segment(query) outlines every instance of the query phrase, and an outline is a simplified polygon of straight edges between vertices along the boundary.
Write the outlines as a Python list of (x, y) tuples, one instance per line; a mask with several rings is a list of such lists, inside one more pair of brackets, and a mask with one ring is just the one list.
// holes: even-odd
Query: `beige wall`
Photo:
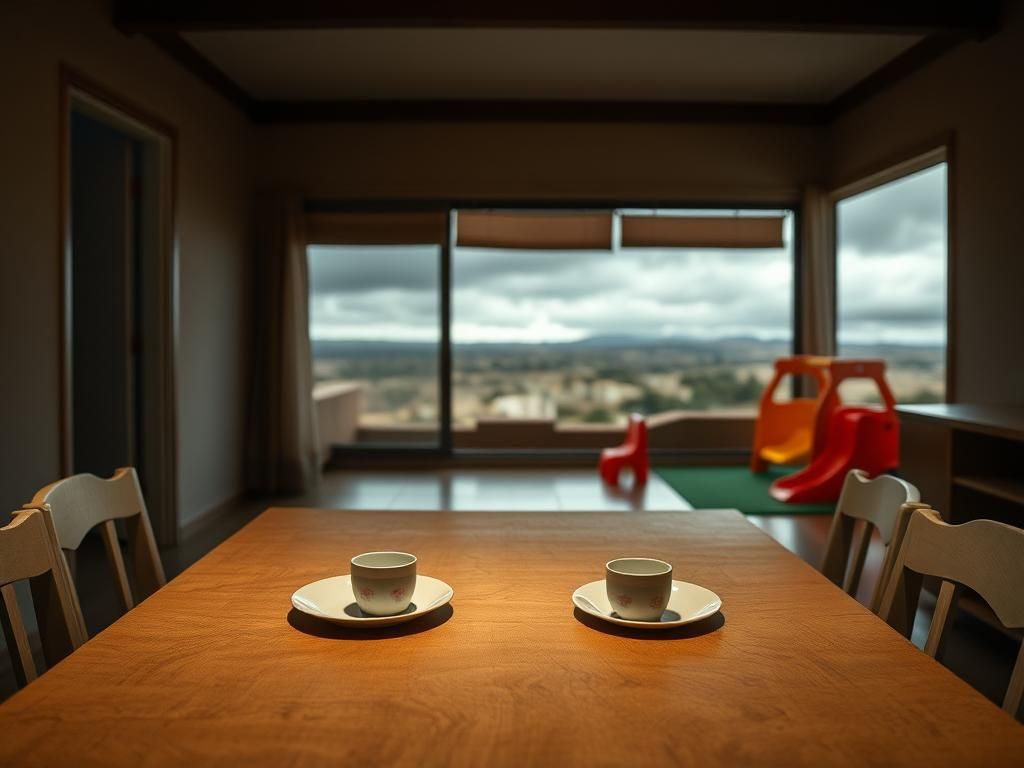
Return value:
[(257, 182), (269, 186), (283, 186), (309, 196), (331, 198), (524, 198), (713, 201), (798, 201), (800, 184), (822, 178), (825, 129), (811, 126), (752, 125), (417, 123), (408, 124), (338, 123), (255, 127), (254, 149), (260, 160)]
[(40, 486), (56, 478), (59, 472), (57, 191), (58, 63), (62, 61), (176, 126), (179, 132), (178, 234), (180, 239), (179, 492), (181, 522), (186, 522), (240, 491), (244, 394), (244, 285), (251, 185), (247, 170), (249, 128), (244, 116), (147, 41), (123, 36), (109, 24), (109, 3), (98, 0), (34, 0), (30, 3), (0, 3), (0, 90), (4, 106), (0, 122), (0, 344), (0, 409), (0, 503), (14, 509)]
[(1003, 32), (981, 43), (966, 43), (838, 121), (831, 130), (832, 177), (847, 182), (862, 170), (944, 132), (955, 131), (955, 162), (951, 176), (955, 205), (954, 273), (957, 310), (952, 335), (956, 347), (955, 378), (956, 398), (962, 402), (1024, 403), (1024, 214), (1022, 210), (1024, 174), (1024, 101), (1020, 96), (1024, 66), (1024, 9), (1019, 4), (1007, 4), (1009, 13)]

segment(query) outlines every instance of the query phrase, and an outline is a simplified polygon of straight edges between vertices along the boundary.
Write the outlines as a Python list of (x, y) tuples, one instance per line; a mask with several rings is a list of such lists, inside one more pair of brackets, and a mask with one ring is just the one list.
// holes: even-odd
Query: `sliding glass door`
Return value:
[(432, 214), (428, 217), (399, 214), (340, 214), (318, 214), (310, 233), (312, 244), (308, 247), (310, 327), (316, 403), (321, 440), (340, 446), (437, 449), (443, 445), (445, 398), (442, 385), (445, 331), (442, 282), (447, 214)]

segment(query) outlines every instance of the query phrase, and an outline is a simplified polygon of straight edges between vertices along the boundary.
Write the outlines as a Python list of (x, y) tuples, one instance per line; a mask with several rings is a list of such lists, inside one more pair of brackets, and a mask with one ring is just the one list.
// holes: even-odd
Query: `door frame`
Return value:
[(176, 544), (178, 533), (178, 494), (177, 375), (179, 320), (179, 260), (176, 209), (178, 178), (178, 136), (176, 127), (61, 61), (59, 69), (58, 182), (58, 245), (59, 283), (57, 301), (59, 311), (60, 445), (60, 472), (65, 477), (73, 472), (74, 419), (73, 408), (73, 265), (71, 219), (71, 113), (77, 108), (154, 147), (157, 154), (157, 220), (155, 242), (152, 247), (156, 261), (159, 326), (157, 337), (149, 340), (157, 350), (153, 391), (147, 393), (143, 426), (160, 436), (144, 455), (148, 484), (146, 490), (148, 509), (157, 542), (163, 547)]

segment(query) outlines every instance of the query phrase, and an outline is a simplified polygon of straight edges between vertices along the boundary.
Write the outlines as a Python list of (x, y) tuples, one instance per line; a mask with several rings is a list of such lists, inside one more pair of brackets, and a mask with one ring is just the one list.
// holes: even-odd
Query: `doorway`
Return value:
[(120, 466), (136, 467), (156, 537), (162, 547), (177, 542), (177, 455), (175, 393), (176, 265), (173, 198), (176, 138), (173, 128), (108, 92), (80, 74), (63, 69), (61, 90), (63, 210), (61, 214), (62, 314), (62, 475), (88, 472), (107, 478)]
[(139, 412), (144, 408), (141, 384), (139, 312), (142, 264), (140, 250), (142, 207), (141, 193), (143, 142), (122, 131), (73, 107), (71, 117), (72, 353), (72, 407), (74, 416), (72, 471), (108, 476), (116, 467), (137, 465), (142, 452)]

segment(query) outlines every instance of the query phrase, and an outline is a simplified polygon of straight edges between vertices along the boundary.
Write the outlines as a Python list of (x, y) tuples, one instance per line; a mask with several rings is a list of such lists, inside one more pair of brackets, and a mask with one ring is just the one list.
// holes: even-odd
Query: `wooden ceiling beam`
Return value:
[(497, 3), (462, 0), (394, 0), (388, 3), (350, 3), (334, 0), (153, 0), (115, 0), (114, 21), (123, 31), (132, 32), (305, 28), (599, 28), (693, 29), (931, 35), (936, 34), (976, 37), (989, 34), (998, 28), (1001, 6), (1000, 0), (862, 0), (853, 3), (830, 0), (734, 0), (724, 3), (690, 0), (596, 0), (586, 3), (537, 0)]
[(926, 66), (962, 42), (959, 38), (947, 35), (934, 35), (925, 38), (862, 79), (837, 97), (828, 106), (829, 118), (833, 120), (852, 110)]
[(523, 122), (602, 123), (751, 123), (818, 124), (828, 122), (828, 105), (756, 103), (542, 100), (335, 100), (331, 101), (253, 101), (248, 112), (255, 123), (363, 122)]
[(249, 116), (253, 108), (253, 101), (247, 92), (233, 79), (211, 62), (182, 37), (174, 32), (152, 30), (145, 35), (175, 60)]

